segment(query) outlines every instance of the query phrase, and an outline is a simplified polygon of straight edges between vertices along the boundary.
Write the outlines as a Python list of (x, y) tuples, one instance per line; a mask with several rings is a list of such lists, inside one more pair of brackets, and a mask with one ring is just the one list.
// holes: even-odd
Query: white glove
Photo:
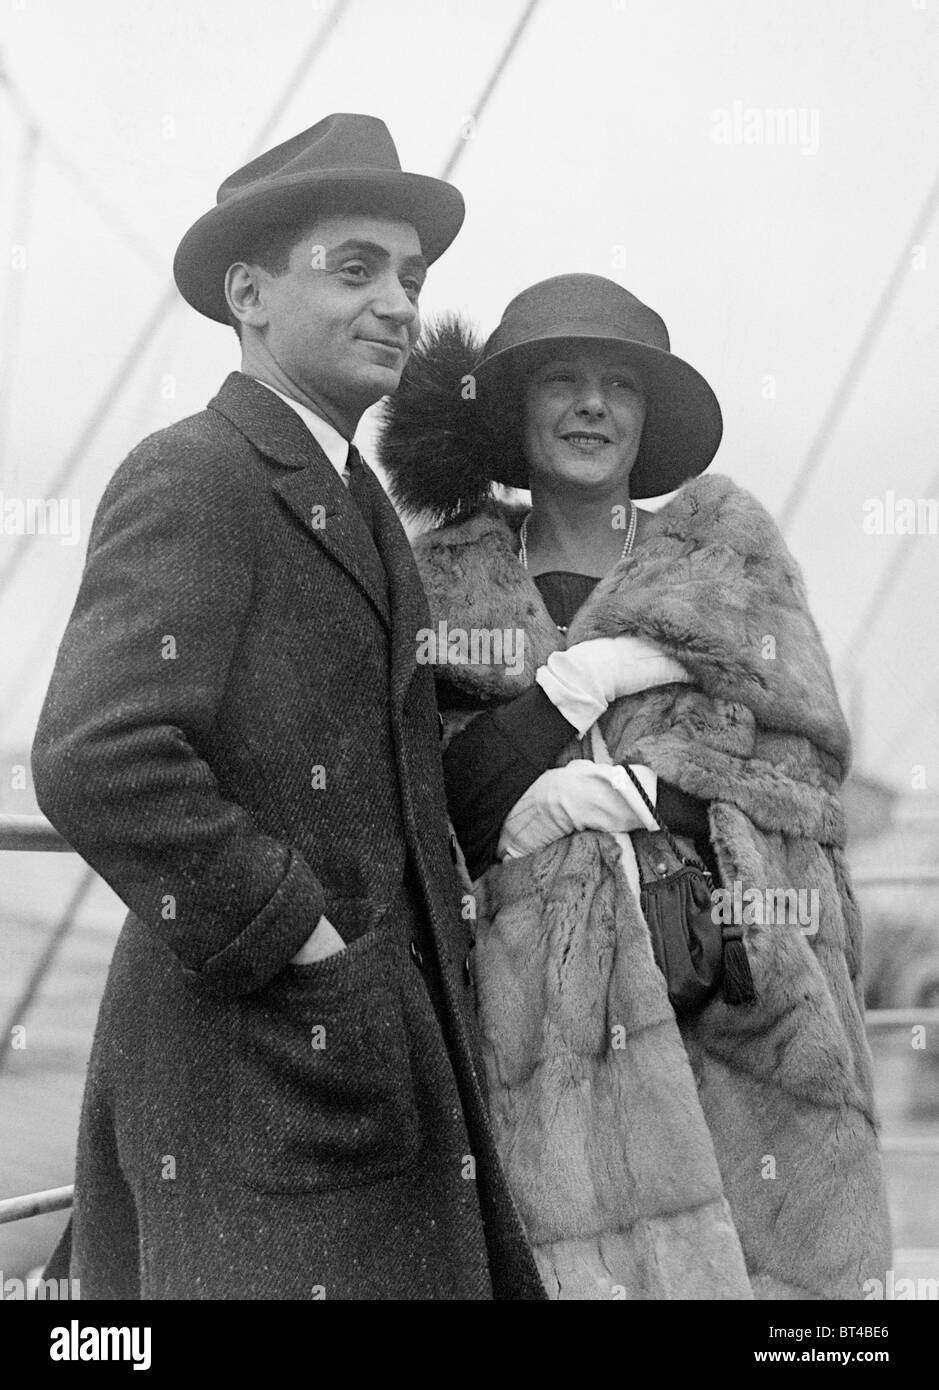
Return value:
[[(642, 829), (655, 830), (657, 825), (622, 766), (601, 765), (589, 760), (574, 760), (563, 767), (549, 770), (536, 779), (510, 811), (503, 825), (497, 851), (499, 859), (522, 857), (579, 830), (598, 830), (621, 833)], [(647, 796), (655, 804), (658, 776), (645, 766), (631, 765)]]
[(657, 686), (690, 681), (690, 676), (679, 663), (643, 639), (631, 636), (621, 636), (613, 638), (594, 638), (552, 653), (536, 673), (535, 679), (555, 706), (582, 737), (615, 699)]

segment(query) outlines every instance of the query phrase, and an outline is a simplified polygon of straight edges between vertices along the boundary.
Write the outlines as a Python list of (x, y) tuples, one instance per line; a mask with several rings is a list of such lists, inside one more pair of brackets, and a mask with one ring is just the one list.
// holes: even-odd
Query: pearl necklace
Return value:
[[(629, 498), (630, 514), (630, 520), (620, 558), (620, 562), (626, 558), (632, 551), (637, 528), (638, 516), (638, 510), (633, 501)], [(525, 517), (519, 532), (520, 546), (520, 559), (524, 568), (528, 570), (527, 539), (527, 531), (528, 523), (531, 513), (529, 512)]]

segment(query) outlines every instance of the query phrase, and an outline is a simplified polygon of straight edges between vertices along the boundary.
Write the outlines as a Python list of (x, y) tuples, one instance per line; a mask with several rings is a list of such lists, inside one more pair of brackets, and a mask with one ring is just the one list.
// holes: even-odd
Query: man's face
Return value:
[(640, 445), (646, 408), (640, 380), (615, 344), (588, 342), (567, 348), (537, 367), (528, 379), (525, 395), (525, 451), (532, 477), (580, 490), (622, 485), (628, 477)]
[(420, 329), (418, 299), (427, 270), (416, 230), (407, 223), (364, 214), (354, 213), (322, 217), (297, 240), (290, 254), (287, 273), (277, 276), (258, 270), (259, 299), (265, 320), (261, 328), (265, 349), (289, 381), (311, 399), (331, 407), (341, 416), (356, 415), (395, 389)]

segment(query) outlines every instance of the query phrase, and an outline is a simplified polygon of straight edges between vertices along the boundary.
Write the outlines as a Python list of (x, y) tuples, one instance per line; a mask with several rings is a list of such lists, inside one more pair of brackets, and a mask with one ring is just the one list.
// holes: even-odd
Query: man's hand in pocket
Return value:
[(343, 939), (325, 916), (321, 916), (313, 932), (290, 963), (296, 965), (307, 965), (321, 960), (346, 949)]

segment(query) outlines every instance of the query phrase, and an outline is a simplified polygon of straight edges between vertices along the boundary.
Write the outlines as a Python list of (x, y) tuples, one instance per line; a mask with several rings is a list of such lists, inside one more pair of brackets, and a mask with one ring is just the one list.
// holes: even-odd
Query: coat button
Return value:
[(465, 986), (468, 987), (472, 984), (472, 964), (471, 957), (468, 953), (464, 958), (463, 963), (463, 977)]
[(423, 969), (423, 956), (416, 940), (412, 939), (409, 946), (411, 956), (419, 969)]

